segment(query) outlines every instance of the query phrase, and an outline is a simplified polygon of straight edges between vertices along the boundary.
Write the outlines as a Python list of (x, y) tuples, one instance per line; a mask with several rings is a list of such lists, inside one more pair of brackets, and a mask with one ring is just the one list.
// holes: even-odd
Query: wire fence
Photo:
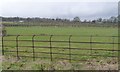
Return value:
[(28, 23), (22, 23), (8, 24), (4, 23), (6, 24), (2, 24), (7, 27), (31, 27), (35, 26), (46, 27), (114, 27), (112, 28), (118, 27), (118, 24), (116, 23), (73, 23), (67, 22), (69, 23), (62, 23), (62, 25), (60, 21), (60, 23), (48, 23), (50, 22), (47, 23), (43, 22), (43, 24), (41, 23), (36, 24), (38, 23), (30, 23), (32, 24)]
[[(2, 36), (2, 54), (4, 55), (8, 55), (6, 54), (17, 57), (17, 59), (20, 59), (20, 57), (26, 57), (33, 58), (33, 62), (34, 60), (35, 62), (36, 58), (46, 58), (51, 60), (49, 61), (57, 60), (55, 59), (69, 60), (69, 62), (74, 61), (86, 61), (86, 58), (82, 58), (86, 56), (87, 58), (104, 57), (116, 57), (114, 58), (118, 57), (118, 53), (120, 50), (118, 50), (118, 43), (118, 36), (89, 36), (71, 35), (5, 35), (7, 36)], [(46, 39), (42, 38), (44, 37), (48, 39)]]

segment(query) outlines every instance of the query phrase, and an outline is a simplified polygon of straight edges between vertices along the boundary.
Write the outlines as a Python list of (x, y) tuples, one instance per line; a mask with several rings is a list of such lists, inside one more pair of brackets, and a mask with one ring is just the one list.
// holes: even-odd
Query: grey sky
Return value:
[(75, 16), (79, 16), (82, 19), (93, 19), (101, 17), (104, 18), (109, 18), (111, 16), (117, 16), (118, 12), (118, 0), (90, 0), (92, 1), (88, 0), (83, 0), (85, 1), (79, 0), (1, 0), (1, 2), (0, 0), (1, 4), (0, 8), (1, 7), (0, 11), (2, 16), (12, 16), (29, 17), (37, 17), (54, 18), (58, 18), (56, 17), (62, 18), (66, 18), (71, 19), (75, 17)]

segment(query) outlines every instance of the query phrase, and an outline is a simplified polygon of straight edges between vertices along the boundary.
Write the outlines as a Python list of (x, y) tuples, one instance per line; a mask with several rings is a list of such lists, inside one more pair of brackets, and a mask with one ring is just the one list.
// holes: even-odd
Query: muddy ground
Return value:
[(117, 58), (109, 58), (98, 60), (96, 59), (88, 60), (85, 62), (76, 62), (70, 63), (69, 61), (65, 60), (59, 60), (55, 62), (52, 62), (52, 63), (48, 60), (40, 60), (32, 61), (32, 59), (30, 60), (26, 60), (20, 59), (22, 60), (17, 60), (16, 58), (10, 57), (4, 58), (6, 57), (2, 57), (3, 59), (3, 64), (2, 62), (3, 66), (3, 69), (8, 70), (8, 69), (12, 70), (10, 69), (15, 70), (13, 69), (18, 70), (16, 69), (23, 70), (35, 70), (33, 69), (37, 70), (41, 69), (46, 70), (118, 70), (118, 62)]

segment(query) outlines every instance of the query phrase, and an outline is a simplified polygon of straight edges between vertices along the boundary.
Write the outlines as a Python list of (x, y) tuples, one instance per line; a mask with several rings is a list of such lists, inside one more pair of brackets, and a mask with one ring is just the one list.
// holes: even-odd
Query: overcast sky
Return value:
[(101, 17), (104, 18), (109, 18), (111, 16), (117, 16), (118, 14), (118, 1), (120, 0), (0, 0), (0, 15), (8, 17), (12, 16), (13, 18), (13, 16), (28, 17), (37, 17), (54, 18), (58, 18), (56, 17), (62, 18), (66, 18), (71, 19), (75, 17), (75, 16), (79, 16), (82, 20), (85, 19), (93, 19)]

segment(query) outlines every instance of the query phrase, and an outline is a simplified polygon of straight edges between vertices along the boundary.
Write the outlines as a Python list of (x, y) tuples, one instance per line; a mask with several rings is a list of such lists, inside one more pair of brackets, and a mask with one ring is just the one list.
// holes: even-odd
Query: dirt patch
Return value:
[(41, 69), (48, 70), (118, 70), (118, 59), (116, 58), (110, 58), (102, 59), (104, 58), (98, 59), (94, 59), (88, 60), (85, 62), (71, 62), (71, 63), (67, 60), (60, 60), (52, 62), (51, 62), (48, 60), (46, 60), (38, 59), (34, 61), (27, 59), (23, 59), (17, 60), (17, 58), (8, 56), (6, 57), (2, 57), (1, 55), (0, 59), (3, 59), (3, 65), (4, 69), (15, 69), (30, 70), (37, 70)]
[(0, 56), (0, 64), (2, 62), (3, 56)]
[(95, 60), (90, 60), (87, 62), (86, 62), (85, 66), (86, 64), (86, 69), (91, 70), (118, 70), (118, 60), (116, 59), (111, 59), (99, 60), (93, 59)]

